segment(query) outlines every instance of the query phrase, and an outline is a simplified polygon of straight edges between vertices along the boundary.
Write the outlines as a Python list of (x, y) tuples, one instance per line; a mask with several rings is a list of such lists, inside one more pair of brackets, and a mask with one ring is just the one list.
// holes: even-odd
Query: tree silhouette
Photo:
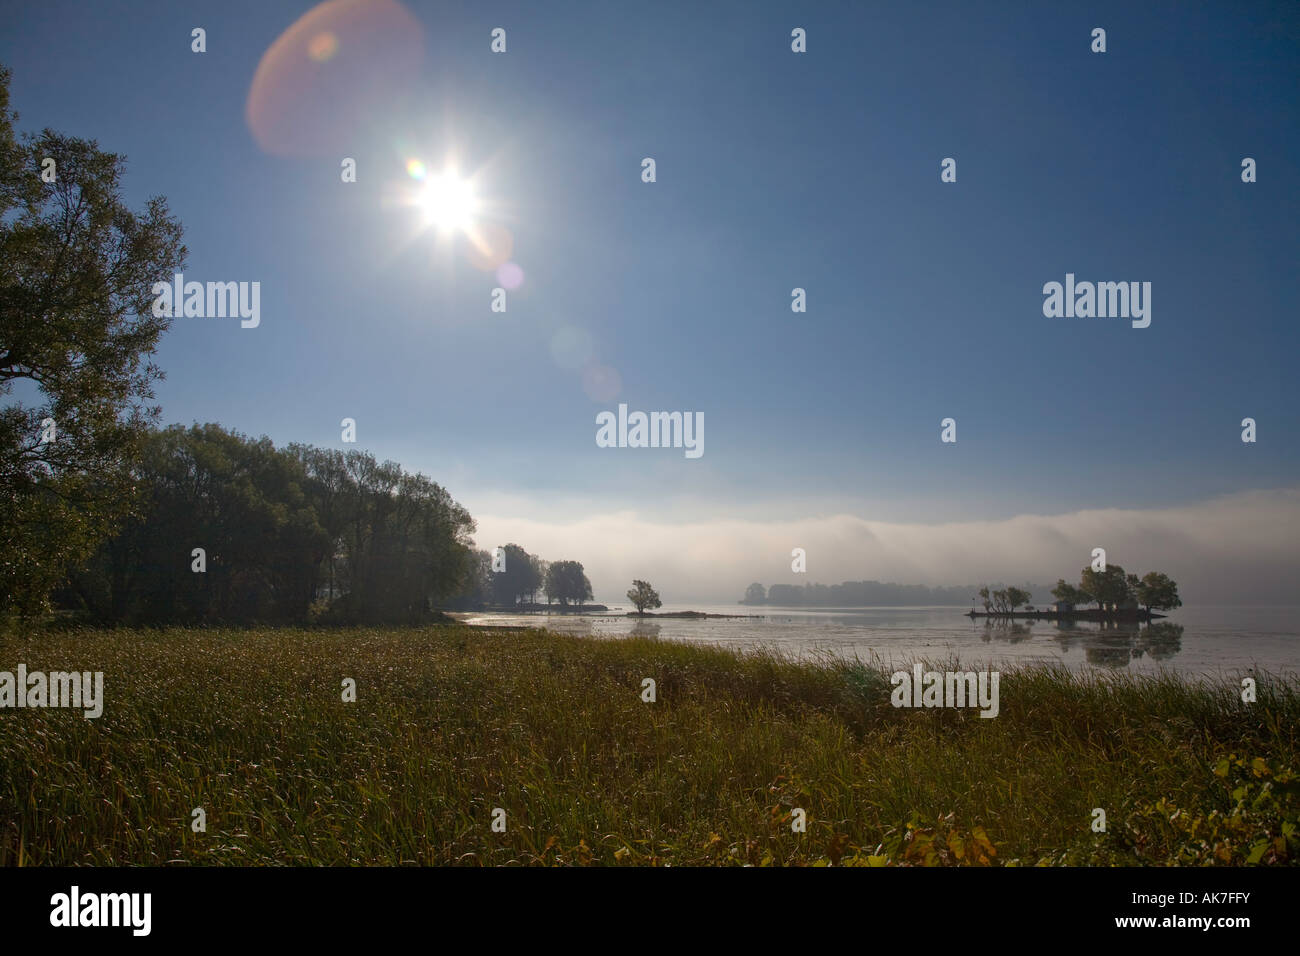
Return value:
[(34, 401), (0, 407), (0, 606), (31, 614), (46, 607), (49, 592), (130, 514), (135, 502), (129, 471), (158, 408), (148, 405), (161, 372), (149, 359), (171, 318), (152, 315), (153, 283), (170, 280), (186, 259), (181, 227), (161, 197), (149, 199), (140, 213), (132, 212), (119, 197), (125, 158), (101, 151), (94, 141), (72, 138), (47, 130), (16, 141), (9, 106), (9, 72), (0, 66), (0, 396), (10, 394), (16, 381), (28, 383)]
[(648, 582), (637, 579), (633, 583), (633, 588), (626, 592), (628, 598), (636, 608), (638, 614), (643, 614), (646, 608), (658, 608), (663, 606), (658, 594)]

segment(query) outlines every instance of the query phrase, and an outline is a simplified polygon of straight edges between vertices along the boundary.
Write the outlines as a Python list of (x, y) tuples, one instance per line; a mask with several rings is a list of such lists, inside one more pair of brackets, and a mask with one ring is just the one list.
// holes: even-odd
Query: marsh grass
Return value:
[[(103, 717), (88, 721), (78, 711), (0, 710), (0, 865), (162, 864), (575, 864), (1228, 863), (1295, 862), (1297, 686), (1262, 676), (1256, 704), (1242, 704), (1236, 684), (1036, 667), (1002, 671), (999, 717), (982, 720), (976, 711), (894, 709), (889, 703), (889, 670), (875, 663), (794, 660), (647, 638), (599, 639), (442, 626), (413, 629), (50, 631), (0, 638), (0, 670), (103, 670), (106, 702)], [(794, 807), (807, 810), (807, 833), (790, 832)], [(657, 680), (657, 703), (641, 702), (643, 677)], [(206, 810), (207, 833), (191, 832), (191, 810)], [(506, 809), (506, 832), (490, 831), (493, 807)], [(1090, 829), (1095, 807), (1107, 811), (1107, 833)], [(340, 700), (345, 677), (357, 681), (358, 701)]]

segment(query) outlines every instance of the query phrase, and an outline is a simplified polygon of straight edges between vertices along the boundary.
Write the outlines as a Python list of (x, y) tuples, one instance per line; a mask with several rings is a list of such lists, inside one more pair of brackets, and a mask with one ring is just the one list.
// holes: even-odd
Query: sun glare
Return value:
[(472, 181), (460, 178), (454, 171), (449, 170), (437, 175), (429, 176), (417, 196), (417, 203), (426, 218), (426, 225), (436, 227), (441, 233), (469, 232), (472, 228), (480, 206)]

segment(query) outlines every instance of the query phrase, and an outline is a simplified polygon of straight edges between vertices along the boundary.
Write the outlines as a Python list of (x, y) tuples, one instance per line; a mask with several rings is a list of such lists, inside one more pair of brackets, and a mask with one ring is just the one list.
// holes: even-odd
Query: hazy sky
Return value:
[[(385, 36), (391, 0), (342, 26), (311, 67), (283, 71), (273, 92), (309, 97), (322, 84), (341, 116), (374, 78), (410, 65), (413, 76), (308, 156), (269, 153), (251, 132), (246, 106), (259, 60), (312, 3), (242, 2), (6, 5), (0, 17), (0, 61), (9, 66), (20, 129), (57, 128), (128, 156), (127, 198), (164, 194), (186, 229), (189, 280), (261, 282), (261, 323), (251, 330), (230, 319), (176, 318), (159, 351), (165, 422), (215, 422), (276, 441), (364, 448), (437, 479), (479, 519), (481, 546), (512, 540), (546, 557), (583, 560), (601, 599), (618, 600), (633, 574), (653, 580), (669, 602), (739, 599), (745, 584), (873, 578), (932, 584), (1072, 577), (1097, 545), (1130, 571), (1161, 567), (1183, 582), (1184, 600), (1295, 600), (1299, 553), (1296, 353), (1300, 203), (1300, 7), (1294, 3), (1112, 4), (406, 3), (414, 24), (359, 73), (354, 51)], [(408, 160), (439, 171), (450, 154), (475, 181), (488, 220), (509, 229), (523, 281), (500, 314), (489, 309), (497, 278), (467, 261), (465, 238), (418, 234), (416, 211), (393, 202), (416, 188)], [(595, 416), (622, 401), (633, 410), (703, 412), (705, 451), (597, 447)], [(1151, 326), (1114, 318), (1045, 318), (1043, 283), (1076, 280), (1151, 282)], [(789, 550), (808, 548), (809, 574), (791, 574)], [(357, 420), (357, 446), (341, 444), (342, 418)], [(1258, 161), (1258, 182), (1241, 182), (1242, 157)], [(807, 30), (807, 54), (790, 51), (792, 28)], [(940, 442), (942, 418), (957, 420), (957, 443)], [(957, 183), (939, 181), (944, 157), (957, 159)], [(1258, 421), (1258, 442), (1241, 442), (1241, 419)], [(1092, 28), (1107, 30), (1107, 52), (1090, 52)], [(341, 182), (342, 158), (357, 160), (358, 182)], [(492, 28), (506, 29), (507, 52), (490, 52)], [(191, 52), (192, 28), (206, 29), (207, 53)], [(642, 158), (655, 158), (657, 182), (641, 182)], [(793, 288), (806, 289), (807, 312), (791, 312)]]

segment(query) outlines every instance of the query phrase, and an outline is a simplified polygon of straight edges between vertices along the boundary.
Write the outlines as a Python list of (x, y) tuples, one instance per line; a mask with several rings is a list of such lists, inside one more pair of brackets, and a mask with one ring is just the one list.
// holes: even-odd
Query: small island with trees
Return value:
[(727, 618), (744, 617), (747, 615), (729, 615), (708, 613), (699, 611), (684, 611), (655, 614), (645, 609), (662, 607), (662, 602), (658, 593), (646, 580), (634, 579), (633, 588), (626, 592), (628, 598), (635, 607), (636, 611), (628, 612), (626, 616), (699, 619), (706, 618)]
[[(1121, 566), (1112, 564), (1099, 569), (1091, 566), (1082, 569), (1079, 586), (1070, 585), (1062, 577), (1051, 591), (1056, 602), (1049, 608), (1038, 609), (1029, 604), (1030, 594), (1020, 588), (1012, 587), (990, 591), (986, 585), (977, 592), (985, 610), (967, 612), (969, 617), (1050, 619), (1118, 622), (1149, 621), (1166, 615), (1154, 612), (1169, 610), (1182, 606), (1176, 583), (1164, 573), (1153, 571), (1141, 576), (1126, 573)], [(1094, 608), (1082, 607), (1094, 603)]]

